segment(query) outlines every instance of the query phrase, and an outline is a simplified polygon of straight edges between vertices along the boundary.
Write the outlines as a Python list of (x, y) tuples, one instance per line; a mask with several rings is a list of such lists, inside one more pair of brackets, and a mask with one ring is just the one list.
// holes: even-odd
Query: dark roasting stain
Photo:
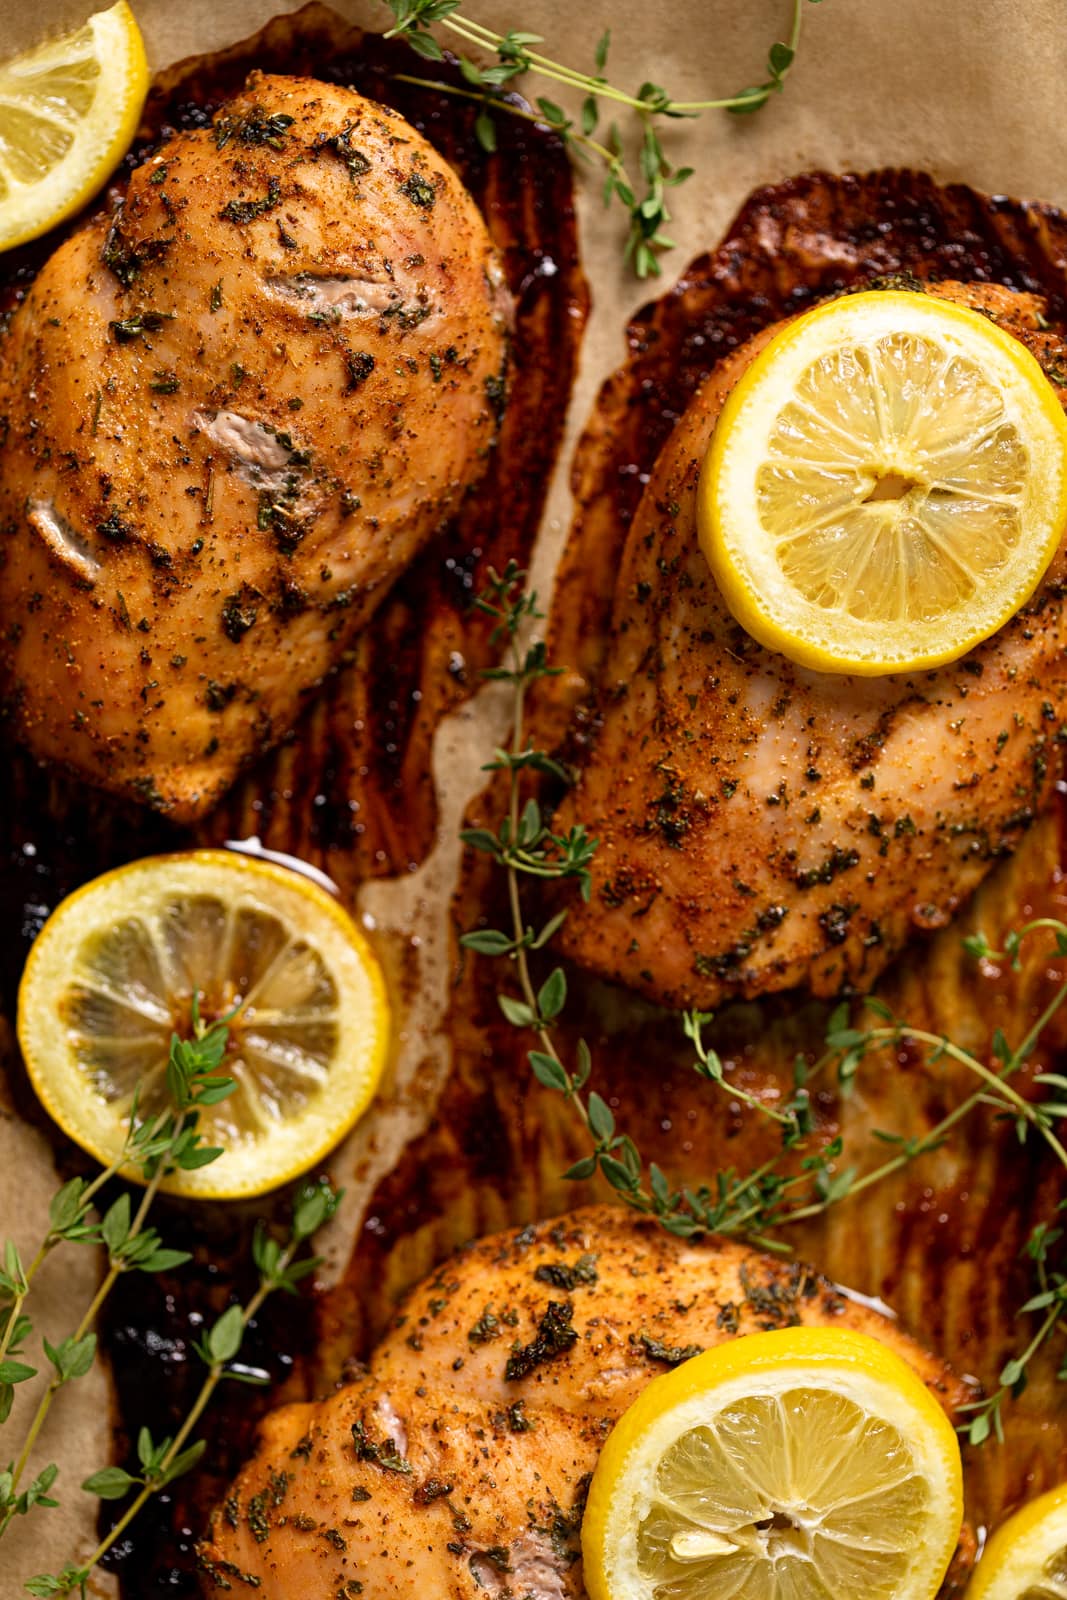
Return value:
[[(436, 825), (435, 795), (429, 769), (430, 741), (438, 721), (479, 687), (479, 670), (490, 658), (487, 620), (468, 610), (490, 567), (530, 551), (560, 439), (588, 298), (578, 262), (569, 165), (559, 142), (541, 128), (503, 117), (500, 153), (488, 158), (472, 133), (477, 109), (395, 79), (412, 61), (407, 46), (351, 30), (323, 6), (313, 5), (220, 54), (179, 64), (156, 79), (139, 137), (109, 192), (114, 198), (129, 172), (176, 130), (204, 125), (220, 103), (242, 86), (251, 66), (342, 83), (399, 109), (454, 164), (486, 217), (518, 306), (513, 351), (517, 381), (486, 476), (439, 538), (400, 581), (355, 645), (354, 659), (322, 688), (294, 734), (233, 788), (197, 835), (211, 840), (259, 833), (268, 843), (322, 864), (332, 851), (342, 852), (347, 882), (406, 871), (428, 853)], [(21, 300), (57, 235), (6, 256), (0, 275), (0, 324)], [(37, 780), (26, 762), (35, 809), (53, 816), (85, 804), (84, 791), (53, 774)], [(114, 805), (93, 803), (86, 835), (97, 841), (117, 812)], [(116, 827), (116, 854), (127, 855), (128, 823)], [(135, 818), (137, 833), (153, 833), (151, 825)], [(465, 670), (449, 670), (458, 654)]]
[[(241, 88), (251, 67), (339, 82), (400, 110), (454, 165), (486, 217), (517, 305), (512, 355), (523, 381), (515, 384), (486, 476), (454, 519), (401, 580), (356, 643), (351, 660), (316, 693), (294, 733), (243, 779), (197, 831), (178, 831), (147, 812), (131, 812), (5, 747), (10, 772), (0, 804), (0, 901), (9, 935), (0, 954), (0, 999), (8, 1019), (28, 945), (61, 897), (96, 873), (140, 855), (255, 835), (266, 845), (325, 868), (349, 900), (360, 880), (408, 872), (432, 846), (437, 820), (429, 751), (436, 724), (475, 690), (492, 655), (487, 621), (470, 608), (490, 565), (528, 559), (558, 450), (589, 297), (578, 263), (570, 168), (559, 140), (520, 119), (500, 118), (498, 155), (487, 157), (473, 135), (477, 107), (396, 81), (413, 60), (405, 44), (363, 35), (317, 4), (218, 54), (180, 63), (156, 79), (136, 142), (108, 192), (114, 201), (134, 167), (178, 130), (207, 125), (218, 104)], [(190, 1343), (241, 1286), (254, 1217), (265, 1205), (192, 1211), (164, 1201), (160, 1224), (172, 1243), (195, 1249), (196, 1261), (179, 1275), (119, 1285), (102, 1332), (115, 1364), (120, 1442), (146, 1420), (158, 1437), (174, 1428), (201, 1377)], [(306, 1297), (271, 1311), (247, 1358), (273, 1379), (269, 1392), (232, 1385), (207, 1421), (210, 1466), (157, 1498), (109, 1559), (127, 1600), (178, 1600), (198, 1594), (194, 1546), (212, 1504), (249, 1451), (257, 1421), (268, 1404), (305, 1396), (316, 1325)], [(0, 269), (0, 346), (5, 324), (60, 236), (54, 234), (5, 258)], [(64, 1176), (86, 1168), (85, 1159), (47, 1124), (16, 1061), (10, 1060), (11, 1094), (20, 1113), (53, 1135)], [(0, 1045), (8, 1068), (8, 1031), (0, 1019)], [(448, 63), (434, 73), (462, 81)], [(269, 1205), (285, 1215), (285, 1193)]]
[[(171, 71), (154, 90), (142, 139), (126, 171), (170, 128), (199, 125), (254, 64), (345, 81), (402, 109), (458, 167), (488, 217), (519, 299), (516, 384), (491, 477), (369, 625), (351, 665), (323, 688), (292, 738), (243, 782), (196, 834), (177, 835), (156, 817), (128, 814), (12, 752), (0, 811), (0, 891), (8, 936), (0, 952), (0, 989), (8, 1017), (27, 946), (56, 901), (85, 878), (134, 855), (253, 834), (328, 870), (348, 899), (361, 878), (402, 873), (425, 855), (436, 827), (429, 745), (439, 719), (475, 687), (489, 651), (486, 629), (466, 609), (489, 563), (528, 556), (559, 438), (550, 420), (564, 415), (585, 298), (577, 263), (568, 173), (558, 144), (526, 123), (499, 119), (500, 158), (488, 161), (472, 140), (473, 115), (461, 103), (398, 84), (389, 74), (410, 61), (404, 50), (342, 31), (319, 8), (268, 28), (258, 41)], [(992, 199), (905, 173), (860, 178), (808, 176), (752, 196), (719, 251), (695, 261), (676, 288), (638, 314), (629, 328), (629, 361), (605, 387), (576, 462), (578, 517), (559, 593), (556, 655), (574, 670), (540, 713), (545, 739), (562, 729), (596, 669), (620, 540), (660, 445), (713, 362), (767, 323), (851, 283), (898, 271), (996, 281), (1049, 294), (1054, 317), (1064, 312), (1067, 221), (1048, 209)], [(449, 1026), (455, 1064), (427, 1134), (412, 1144), (375, 1192), (347, 1274), (335, 1292), (276, 1308), (248, 1355), (277, 1381), (270, 1393), (233, 1387), (208, 1421), (210, 1469), (174, 1486), (133, 1529), (113, 1560), (127, 1600), (195, 1595), (193, 1540), (246, 1450), (264, 1405), (325, 1390), (386, 1326), (398, 1293), (467, 1238), (592, 1198), (558, 1176), (583, 1151), (558, 1099), (531, 1085), (523, 1038), (501, 1023), (494, 998), (501, 967), (459, 955)], [(969, 1141), (797, 1235), (795, 1246), (833, 1276), (893, 1302), (910, 1331), (988, 1383), (1020, 1335), (1011, 1313), (1026, 1293), (1020, 1244), (1056, 1191), (1051, 1167), (1013, 1151), (1013, 1132), (976, 1123)], [(749, 1167), (773, 1152), (766, 1133), (694, 1078), (673, 1022), (644, 1003), (578, 984), (562, 1039), (589, 1038), (599, 1086), (643, 1147), (678, 1179), (696, 1179), (722, 1166)], [(176, 1245), (191, 1238), (197, 1261), (178, 1278), (122, 1286), (103, 1332), (117, 1367), (120, 1439), (141, 1419), (166, 1432), (197, 1381), (187, 1345), (238, 1285), (254, 1208), (189, 1211), (167, 1202), (160, 1224)], [(931, 1027), (984, 1032), (1037, 1014), (1053, 982), (1045, 963), (976, 980), (958, 952), (963, 919), (889, 974), (882, 991), (899, 1010)], [(1046, 1371), (1012, 1413), (1013, 1446), (967, 1462), (971, 1517), (982, 1522), (1067, 1473), (1067, 1425)], [(716, 1042), (730, 1076), (752, 1092), (785, 1091), (794, 1051), (816, 1052), (826, 1010), (783, 998), (729, 1009), (716, 1022)], [(819, 1131), (930, 1124), (961, 1087), (905, 1050), (870, 1072), (862, 1108), (840, 1106), (829, 1089), (814, 1096)], [(1038, 823), (979, 895), (981, 917), (994, 938), (1026, 905), (1033, 915), (1067, 913), (1059, 866), (1067, 847), (1067, 821)], [(454, 907), (457, 928), (497, 917), (499, 888), (481, 857), (470, 863)], [(17, 304), (54, 237), (7, 258), (0, 313)], [(16, 1108), (40, 1127), (45, 1122), (19, 1069), (9, 1072)], [(84, 1160), (57, 1136), (57, 1163), (66, 1177)], [(479, 821), (499, 804), (499, 790), (478, 805)]]
[[(1046, 294), (1057, 322), (1067, 306), (1067, 219), (1046, 208), (986, 197), (912, 174), (889, 172), (862, 177), (806, 176), (752, 195), (719, 250), (695, 261), (674, 289), (639, 312), (628, 328), (629, 360), (605, 385), (577, 453), (574, 475), (577, 515), (555, 590), (552, 655), (569, 669), (537, 706), (536, 744), (583, 737), (582, 704), (607, 640), (608, 611), (623, 538), (659, 449), (714, 362), (766, 325), (830, 292), (891, 273), (996, 281)], [(521, 1224), (603, 1194), (589, 1185), (563, 1183), (559, 1174), (587, 1151), (560, 1098), (536, 1087), (524, 1057), (529, 1040), (501, 1022), (495, 996), (508, 974), (499, 963), (468, 957), (459, 963), (448, 1027), (455, 1061), (428, 1132), (412, 1144), (369, 1202), (367, 1224), (344, 1283), (329, 1296), (317, 1356), (319, 1389), (336, 1377), (346, 1356), (380, 1336), (398, 1294), (464, 1240), (510, 1223)], [(1061, 1184), (1054, 1166), (1033, 1152), (1019, 1154), (1012, 1129), (975, 1120), (949, 1150), (795, 1233), (793, 1246), (835, 1279), (892, 1303), (909, 1332), (988, 1384), (1021, 1337), (1014, 1310), (1030, 1292), (1022, 1246), (1035, 1220), (1049, 1213)], [(725, 1168), (748, 1170), (775, 1153), (773, 1133), (697, 1082), (677, 1023), (643, 1001), (592, 985), (573, 974), (561, 1046), (589, 1040), (597, 1085), (644, 1152), (680, 1182), (700, 1181)], [(936, 934), (920, 955), (906, 952), (879, 986), (889, 1004), (920, 1026), (981, 1039), (1000, 1026), (1020, 1034), (1048, 1000), (1057, 975), (1042, 956), (1017, 973), (977, 974), (960, 949), (960, 937), (979, 921), (994, 939), (1025, 915), (1067, 914), (1060, 864), (1067, 846), (1067, 806), (1036, 825), (953, 925)], [(1008, 1508), (1067, 1474), (1067, 1409), (1048, 1362), (1011, 1413), (1010, 1449), (966, 1453), (969, 1513), (975, 1526), (1000, 1520)], [(885, 1148), (863, 1138), (872, 1126), (918, 1133), (942, 1117), (971, 1084), (903, 1049), (866, 1069), (862, 1104), (839, 1101), (829, 1084), (813, 1097), (820, 1136), (831, 1140), (840, 1129), (871, 1165)], [(823, 1005), (786, 996), (728, 1007), (714, 1020), (715, 1040), (731, 1077), (751, 1093), (789, 1095), (794, 1054), (817, 1058), (828, 1012)], [(469, 863), (454, 906), (455, 927), (501, 924), (500, 886), (481, 857)], [(501, 811), (500, 789), (476, 802), (468, 821), (481, 825)], [(941, 1590), (944, 1600), (963, 1593), (966, 1561), (958, 1562)], [(1067, 1042), (1064, 1028), (1032, 1067), (1047, 1070)]]

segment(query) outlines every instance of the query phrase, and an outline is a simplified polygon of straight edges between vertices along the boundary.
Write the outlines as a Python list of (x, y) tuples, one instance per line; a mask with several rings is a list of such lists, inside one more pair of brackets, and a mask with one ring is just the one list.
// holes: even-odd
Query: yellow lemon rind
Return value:
[[(0, 250), (8, 250), (37, 238), (82, 209), (94, 197), (118, 165), (134, 138), (148, 91), (149, 70), (143, 39), (127, 0), (118, 0), (117, 4), (90, 17), (84, 26), (93, 29), (95, 53), (102, 66), (93, 105), (69, 149), (41, 180), (31, 185), (18, 184), (0, 205)], [(58, 59), (65, 40), (59, 39), (28, 53), (28, 58), (46, 51)], [(71, 39), (83, 29), (72, 30)]]
[[(1067, 519), (1067, 417), (1036, 358), (1017, 340), (975, 310), (913, 290), (871, 291), (828, 301), (786, 324), (755, 357), (726, 399), (703, 464), (698, 492), (698, 535), (708, 563), (732, 615), (759, 643), (810, 670), (866, 676), (930, 670), (959, 658), (998, 630), (1032, 596), (1058, 549)], [(851, 326), (857, 335), (917, 330), (957, 347), (974, 361), (981, 350), (1018, 397), (1028, 399), (1027, 414), (1041, 420), (1045, 434), (1038, 440), (1029, 432), (1026, 441), (1041, 447), (1040, 478), (1052, 484), (1052, 496), (1041, 495), (1045, 527), (1018, 579), (994, 608), (986, 594), (983, 622), (948, 640), (927, 624), (911, 624), (909, 643), (894, 648), (892, 625), (855, 624), (854, 632), (868, 635), (866, 647), (844, 651), (820, 636), (824, 621), (815, 606), (794, 595), (785, 595), (777, 606), (767, 603), (776, 586), (761, 562), (758, 578), (752, 556), (751, 527), (731, 516), (723, 485), (745, 440), (759, 439), (753, 411), (768, 408), (772, 391), (788, 392), (787, 379), (778, 381), (783, 361), (796, 376), (818, 353), (818, 336), (831, 333), (836, 323), (840, 343)]]
[(750, 1335), (723, 1343), (651, 1381), (614, 1427), (602, 1451), (591, 1484), (582, 1526), (583, 1578), (591, 1600), (651, 1600), (651, 1594), (634, 1587), (628, 1578), (637, 1565), (621, 1547), (634, 1523), (634, 1506), (662, 1454), (682, 1433), (733, 1400), (792, 1387), (825, 1388), (849, 1396), (870, 1412), (877, 1396), (880, 1415), (898, 1427), (915, 1449), (916, 1457), (940, 1495), (943, 1522), (940, 1540), (924, 1551), (924, 1568), (897, 1600), (933, 1600), (957, 1546), (963, 1511), (962, 1469), (958, 1441), (948, 1417), (916, 1373), (904, 1361), (874, 1338), (848, 1330), (799, 1327)]
[(967, 1590), (966, 1600), (1020, 1600), (1027, 1589), (1041, 1584), (1044, 1576), (1042, 1569), (1047, 1561), (1067, 1547), (1067, 1486), (1065, 1482), (1023, 1506), (994, 1532), (983, 1553)]

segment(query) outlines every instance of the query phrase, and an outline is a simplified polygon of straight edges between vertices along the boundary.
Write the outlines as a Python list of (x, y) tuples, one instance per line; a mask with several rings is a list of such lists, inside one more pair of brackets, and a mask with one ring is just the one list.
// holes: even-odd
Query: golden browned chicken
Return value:
[(348, 90), (306, 80), (256, 75), (210, 127), (179, 134), (133, 174), (123, 208), (91, 223), (58, 248), (37, 279), (0, 349), (1, 691), (16, 732), (39, 755), (64, 762), (89, 781), (188, 820), (208, 809), (251, 756), (284, 733), (398, 574), (447, 517), (482, 469), (502, 400), (508, 299), (484, 222), (452, 170), (402, 117)]
[[(949, 1370), (883, 1317), (852, 1302), (810, 1270), (729, 1241), (683, 1242), (619, 1208), (602, 1205), (571, 1213), (558, 1221), (483, 1240), (447, 1263), (410, 1297), (371, 1359), (366, 1378), (313, 1405), (288, 1406), (267, 1418), (256, 1454), (217, 1513), (200, 1555), (206, 1596), (244, 1579), (266, 1600), (476, 1600), (578, 1600), (584, 1596), (578, 1535), (589, 1477), (612, 1424), (651, 1378), (702, 1350), (758, 1329), (798, 1324), (851, 1327), (880, 1337), (915, 1368), (950, 1414), (968, 1395)], [(956, 1570), (968, 1566), (974, 1542), (966, 1532)]]
[[(742, 371), (777, 329), (772, 326), (720, 365), (702, 387), (663, 451), (630, 530), (615, 589), (611, 642), (598, 688), (595, 730), (578, 782), (557, 816), (557, 827), (583, 823), (599, 840), (589, 904), (574, 903), (562, 932), (563, 944), (582, 965), (671, 1006), (713, 1006), (732, 994), (750, 996), (804, 984), (818, 995), (869, 984), (913, 931), (943, 926), (1001, 856), (1011, 851), (1050, 798), (1067, 709), (1067, 625), (1063, 605), (1067, 555), (1062, 545), (1036, 595), (1016, 617), (968, 656), (932, 673), (857, 679), (811, 672), (756, 644), (729, 615), (696, 539), (695, 500), (699, 470), (724, 398)], [(1030, 348), (1061, 382), (1067, 372), (1067, 344), (1045, 328), (1038, 299), (1001, 288), (945, 284), (929, 291), (985, 310)]]

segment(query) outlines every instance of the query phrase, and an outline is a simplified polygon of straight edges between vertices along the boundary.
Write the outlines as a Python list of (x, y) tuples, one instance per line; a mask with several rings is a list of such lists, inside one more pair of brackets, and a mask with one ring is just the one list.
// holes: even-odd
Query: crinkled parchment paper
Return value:
[[(1061, 131), (1067, 50), (1062, 0), (824, 0), (806, 7), (800, 57), (784, 94), (755, 117), (736, 119), (717, 113), (669, 125), (664, 140), (675, 163), (695, 166), (697, 175), (674, 196), (677, 214), (670, 229), (679, 246), (664, 261), (665, 282), (678, 275), (691, 257), (715, 243), (749, 190), (809, 167), (858, 170), (888, 165), (924, 168), (940, 179), (1067, 206), (1067, 172)], [(344, 1210), (328, 1245), (332, 1271), (342, 1266), (361, 1218), (361, 1200), (429, 1116), (435, 1084), (448, 1069), (447, 1044), (434, 1036), (448, 996), (447, 906), (458, 862), (457, 827), (468, 798), (480, 785), (479, 766), (500, 736), (502, 700), (488, 689), (440, 728), (434, 755), (441, 824), (439, 843), (419, 873), (367, 887), (361, 909), (384, 927), (420, 939), (421, 997), (406, 1026), (395, 1091), (336, 1156), (337, 1176), (349, 1187)], [(610, 76), (629, 88), (650, 77), (682, 100), (719, 96), (761, 79), (767, 45), (789, 29), (789, 0), (591, 0), (577, 8), (571, 0), (467, 0), (471, 16), (502, 31), (514, 26), (543, 34), (547, 53), (576, 66), (591, 64), (596, 40), (606, 26), (612, 29)], [(570, 448), (603, 378), (622, 359), (625, 319), (656, 287), (637, 284), (620, 265), (622, 221), (602, 209), (596, 179), (579, 180), (584, 262), (593, 290), (593, 307), (564, 450), (535, 561), (538, 586), (545, 593), (570, 516), (566, 471)], [(64, 1508), (42, 1514), (4, 1541), (0, 1597), (16, 1600), (26, 1576), (92, 1545), (96, 1503), (73, 1489), (85, 1472), (109, 1459), (111, 1436), (104, 1377), (98, 1374), (62, 1399), (41, 1442), (41, 1459), (63, 1456)], [(264, 0), (132, 0), (155, 67), (244, 38), (283, 7)], [(0, 1231), (29, 1246), (38, 1239), (54, 1179), (49, 1148), (9, 1107), (0, 1070)], [(46, 28), (80, 20), (90, 0), (0, 0), (0, 50), (16, 50)], [(42, 1286), (46, 1321), (69, 1326), (66, 1307), (85, 1305), (96, 1266), (87, 1254), (77, 1254)], [(336, 9), (365, 27), (381, 27), (389, 19), (373, 0), (336, 0)], [(109, 1594), (108, 1579), (92, 1592)]]

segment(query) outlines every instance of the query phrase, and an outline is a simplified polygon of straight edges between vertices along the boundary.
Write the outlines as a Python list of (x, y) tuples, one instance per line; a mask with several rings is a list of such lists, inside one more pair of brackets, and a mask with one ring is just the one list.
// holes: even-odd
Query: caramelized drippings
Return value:
[[(811, 175), (752, 195), (719, 250), (694, 262), (674, 290), (641, 310), (628, 329), (629, 359), (605, 385), (578, 451), (574, 477), (578, 510), (554, 595), (551, 656), (569, 669), (539, 706), (534, 742), (582, 741), (587, 722), (583, 704), (607, 643), (608, 611), (623, 540), (657, 452), (714, 361), (762, 328), (826, 293), (884, 274), (972, 278), (1045, 293), (1057, 322), (1065, 312), (1067, 219), (1044, 208), (988, 198), (913, 174), (887, 172), (864, 178)], [(510, 983), (507, 964), (467, 956), (460, 971), (448, 1024), (455, 1062), (429, 1133), (413, 1144), (374, 1196), (345, 1284), (327, 1299), (317, 1355), (319, 1388), (337, 1373), (342, 1356), (379, 1335), (397, 1294), (463, 1239), (511, 1223), (522, 1224), (603, 1192), (559, 1177), (587, 1148), (560, 1097), (536, 1087), (525, 1058), (531, 1040), (501, 1022), (495, 994)], [(978, 1111), (944, 1150), (791, 1233), (792, 1246), (842, 1283), (891, 1303), (913, 1335), (989, 1385), (1026, 1337), (1014, 1312), (1031, 1291), (1028, 1262), (1019, 1257), (1034, 1222), (1052, 1212), (1063, 1176), (1033, 1143), (1020, 1152), (1013, 1129)], [(584, 1036), (593, 1050), (595, 1085), (643, 1151), (677, 1182), (708, 1182), (718, 1170), (747, 1171), (775, 1153), (774, 1129), (697, 1080), (678, 1021), (631, 996), (593, 985), (572, 970), (568, 1008), (558, 1041), (565, 1057)], [(993, 941), (1031, 915), (1065, 916), (1062, 817), (1054, 813), (1037, 824), (955, 923), (907, 951), (879, 987), (883, 998), (916, 1026), (948, 1033), (982, 1053), (998, 1025), (1017, 1039), (1046, 1003), (1061, 972), (1042, 950), (1019, 973), (974, 970), (960, 939), (979, 924)], [(872, 1128), (921, 1135), (974, 1086), (963, 1069), (926, 1067), (916, 1048), (872, 1058), (856, 1096), (841, 1102), (830, 1079), (813, 1096), (820, 1136), (845, 1135), (847, 1149), (873, 1167), (887, 1148), (868, 1137)], [(1067, 1400), (1048, 1360), (1009, 1414), (1011, 1446), (967, 1453), (968, 1509), (972, 1525), (997, 1523), (1011, 1506), (1067, 1472)], [(733, 1007), (716, 1017), (712, 1034), (730, 1078), (773, 1103), (791, 1094), (793, 1057), (819, 1055), (829, 1009), (787, 996)], [(499, 884), (480, 858), (470, 863), (453, 911), (457, 928), (506, 925)], [(1067, 1040), (1067, 1025), (1059, 1025), (1028, 1070), (1047, 1070)], [(942, 1594), (961, 1595), (974, 1550), (963, 1546)], [(504, 808), (499, 788), (472, 808), (472, 824), (492, 824)]]
[[(198, 830), (179, 832), (148, 812), (129, 812), (14, 749), (4, 749), (9, 774), (0, 803), (0, 902), (8, 931), (0, 958), (0, 993), (5, 1014), (13, 1019), (16, 985), (30, 943), (54, 905), (78, 884), (120, 862), (163, 850), (249, 839), (324, 870), (350, 905), (360, 881), (409, 872), (430, 850), (438, 823), (429, 748), (438, 722), (476, 690), (491, 655), (488, 621), (470, 608), (490, 566), (528, 560), (559, 446), (588, 300), (578, 261), (569, 165), (560, 142), (544, 128), (505, 115), (498, 119), (498, 154), (487, 156), (473, 134), (477, 106), (397, 80), (420, 66), (405, 44), (365, 35), (314, 3), (225, 51), (179, 63), (156, 79), (136, 142), (108, 193), (113, 202), (131, 170), (178, 129), (202, 126), (254, 67), (341, 82), (402, 112), (454, 165), (488, 221), (516, 301), (511, 393), (488, 472), (459, 514), (399, 582), (358, 641), (351, 660), (326, 684), (290, 738), (251, 771)], [(101, 1331), (114, 1363), (120, 1448), (146, 1422), (158, 1438), (173, 1431), (199, 1386), (203, 1369), (190, 1344), (236, 1294), (245, 1293), (252, 1225), (265, 1206), (189, 1209), (163, 1201), (159, 1224), (169, 1243), (195, 1251), (195, 1261), (178, 1274), (120, 1282)], [(282, 1296), (272, 1302), (241, 1358), (270, 1377), (271, 1390), (224, 1386), (204, 1428), (210, 1441), (203, 1469), (155, 1499), (108, 1558), (130, 1600), (196, 1595), (194, 1540), (248, 1449), (264, 1407), (305, 1391), (302, 1360), (310, 1357), (316, 1328), (307, 1303)], [(0, 261), (0, 318), (14, 311), (59, 236), (54, 234)], [(48, 1125), (17, 1063), (10, 1063), (11, 1092), (21, 1113), (52, 1132), (64, 1177), (83, 1169), (84, 1159)], [(416, 979), (390, 944), (383, 952), (398, 1000)], [(429, 75), (460, 83), (459, 73), (445, 62)], [(280, 1218), (287, 1212), (284, 1193), (273, 1203)], [(114, 1519), (114, 1507), (103, 1506), (103, 1526)]]
[[(435, 549), (402, 581), (361, 642), (355, 663), (332, 680), (290, 741), (243, 782), (195, 838), (210, 842), (249, 835), (324, 867), (348, 896), (363, 877), (401, 872), (425, 855), (435, 828), (428, 744), (441, 716), (474, 688), (489, 651), (486, 630), (465, 609), (489, 562), (528, 557), (559, 437), (583, 303), (563, 153), (545, 133), (501, 118), (499, 158), (488, 161), (473, 142), (472, 113), (459, 103), (391, 80), (412, 63), (405, 50), (343, 33), (318, 10), (270, 27), (259, 40), (168, 73), (150, 102), (146, 139), (199, 119), (256, 64), (339, 78), (404, 110), (460, 168), (506, 252), (510, 280), (520, 299), (515, 396), (491, 477)], [(1058, 214), (891, 172), (860, 179), (815, 175), (753, 195), (720, 250), (697, 261), (673, 291), (641, 312), (629, 328), (630, 360), (605, 387), (576, 461), (579, 512), (555, 606), (555, 657), (573, 669), (556, 701), (540, 706), (542, 740), (560, 733), (596, 672), (619, 545), (659, 446), (717, 356), (818, 295), (882, 272), (984, 278), (1045, 292), (1062, 315), (1067, 224)], [(506, 965), (460, 956), (448, 1030), (455, 1064), (431, 1126), (377, 1189), (343, 1284), (317, 1303), (317, 1328), (303, 1304), (270, 1308), (270, 1334), (245, 1353), (282, 1383), (269, 1400), (321, 1390), (384, 1328), (398, 1293), (465, 1238), (559, 1210), (590, 1195), (558, 1175), (585, 1150), (559, 1099), (533, 1086), (525, 1056), (529, 1041), (500, 1021), (495, 994), (509, 979)], [(1059, 1193), (1059, 1174), (979, 1113), (950, 1148), (795, 1235), (796, 1248), (860, 1291), (886, 1297), (920, 1338), (989, 1382), (1020, 1338), (1013, 1311), (1028, 1292), (1022, 1242)], [(575, 981), (561, 1048), (589, 1039), (598, 1086), (644, 1151), (679, 1180), (700, 1180), (723, 1166), (745, 1170), (773, 1152), (773, 1133), (695, 1078), (676, 1022), (637, 1000)], [(1027, 914), (1065, 914), (1060, 818), (1039, 824), (981, 892), (973, 911), (898, 963), (882, 992), (903, 1015), (979, 1047), (998, 1024), (1016, 1031), (1045, 1003), (1058, 970), (1039, 960), (1018, 973), (976, 973), (959, 951), (959, 936), (978, 920), (993, 939)], [(116, 1364), (122, 1425), (172, 1428), (199, 1376), (187, 1344), (241, 1285), (251, 1215), (166, 1206), (168, 1241), (190, 1240), (198, 1260), (177, 1278), (123, 1284), (103, 1331)], [(7, 927), (2, 988), (9, 1007), (28, 941), (62, 893), (114, 862), (182, 842), (156, 818), (125, 816), (13, 754), (0, 817)], [(194, 1595), (192, 1539), (247, 1448), (262, 1401), (256, 1391), (231, 1388), (208, 1423), (210, 1468), (161, 1497), (115, 1553), (127, 1596)], [(1048, 1367), (1011, 1413), (1012, 1451), (981, 1454), (968, 1468), (971, 1517), (985, 1521), (1067, 1471), (1067, 1416)], [(844, 1131), (853, 1147), (871, 1125), (918, 1133), (942, 1115), (964, 1086), (955, 1073), (927, 1070), (913, 1049), (865, 1068), (861, 1096), (842, 1105), (830, 1085), (815, 1096), (820, 1133)], [(826, 1009), (790, 999), (732, 1008), (716, 1021), (716, 1041), (730, 1077), (765, 1096), (788, 1094), (794, 1052), (817, 1053)], [(500, 884), (480, 857), (470, 863), (454, 904), (456, 927), (501, 921)], [(47, 245), (11, 257), (5, 304), (14, 303)], [(499, 789), (478, 802), (479, 821), (500, 814)], [(14, 1077), (19, 1108), (38, 1115), (21, 1077)], [(943, 1593), (961, 1593), (966, 1558)]]

